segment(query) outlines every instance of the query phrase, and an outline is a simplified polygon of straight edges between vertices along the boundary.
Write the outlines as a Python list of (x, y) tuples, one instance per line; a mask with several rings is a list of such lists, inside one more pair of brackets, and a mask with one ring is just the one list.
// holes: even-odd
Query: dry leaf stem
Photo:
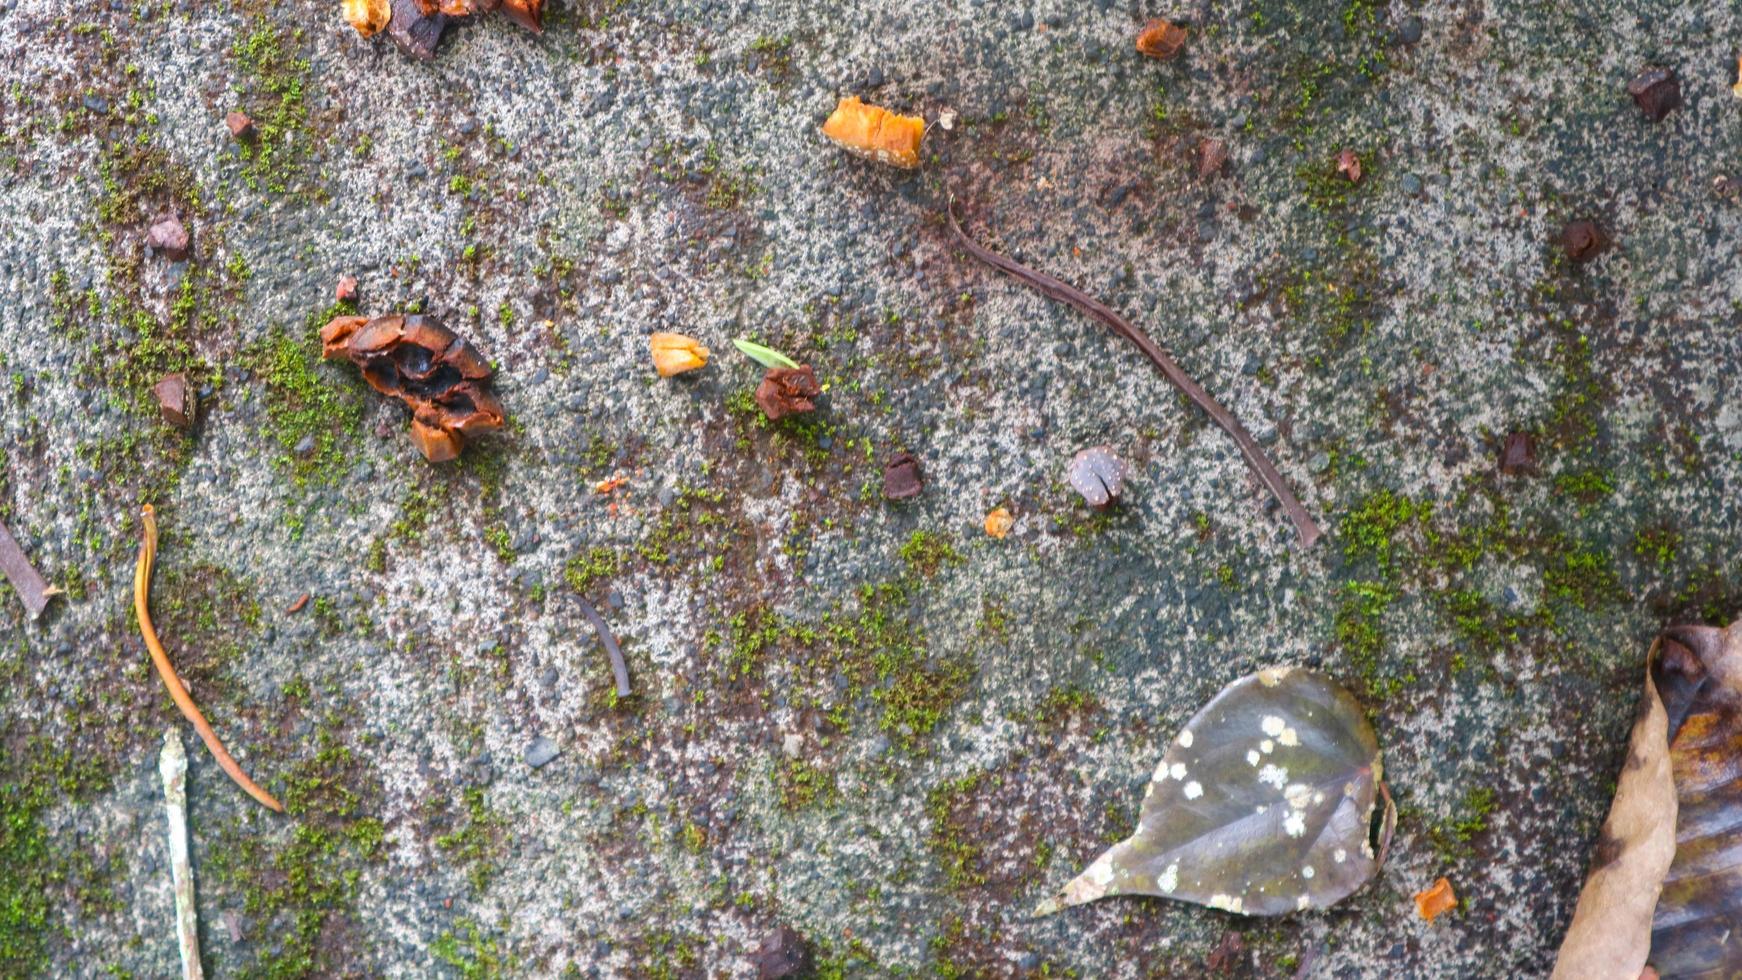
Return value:
[(225, 773), (252, 797), (274, 811), (283, 812), (283, 805), (246, 775), (221, 742), (174, 671), (156, 633), (149, 612), (149, 589), (157, 541), (157, 533), (154, 508), (148, 503), (141, 507), (143, 538), (136, 569), (134, 588), (135, 609), (144, 641), (157, 671), (181, 713), (193, 724), (204, 743)]
[(165, 796), (168, 842), (171, 865), (178, 941), (185, 980), (202, 980), (203, 972), (199, 955), (197, 921), (192, 870), (189, 851), (186, 806), (186, 781), (187, 759), (178, 732), (172, 727), (166, 731), (159, 761)]
[(1303, 547), (1311, 547), (1322, 534), (1321, 530), (1244, 426), (1191, 377), (1152, 338), (1109, 307), (1067, 283), (1027, 267), (979, 244), (966, 234), (957, 221), (952, 200), (947, 209), (950, 225), (964, 248), (975, 257), (1060, 303), (1065, 303), (1102, 322), (1115, 333), (1136, 345), (1157, 367), (1166, 378), (1204, 412), (1233, 439), (1256, 477), (1278, 500), (1298, 530)]

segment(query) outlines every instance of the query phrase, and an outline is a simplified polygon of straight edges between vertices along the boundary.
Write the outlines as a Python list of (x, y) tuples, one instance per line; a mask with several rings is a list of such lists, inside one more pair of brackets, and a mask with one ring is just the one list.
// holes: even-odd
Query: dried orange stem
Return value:
[(157, 532), (154, 509), (149, 503), (141, 507), (143, 539), (136, 569), (134, 588), (135, 608), (144, 641), (157, 671), (181, 713), (193, 724), (201, 739), (226, 774), (252, 797), (274, 811), (283, 812), (282, 804), (247, 776), (223, 745), (174, 671), (154, 629), (148, 607), (149, 588), (157, 541)]

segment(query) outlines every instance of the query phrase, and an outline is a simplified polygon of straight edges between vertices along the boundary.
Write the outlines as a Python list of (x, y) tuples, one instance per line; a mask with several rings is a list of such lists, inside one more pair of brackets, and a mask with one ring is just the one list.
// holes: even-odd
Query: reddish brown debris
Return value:
[(329, 322), (321, 332), (324, 355), (330, 359), (344, 357), (356, 364), (369, 384), (383, 394), (397, 398), (412, 409), (411, 437), (421, 452), (433, 463), (457, 458), (467, 437), (501, 427), (505, 417), (502, 407), (486, 386), (493, 371), (475, 347), (428, 315), (389, 315), (380, 317), (340, 316)]
[(197, 397), (189, 386), (185, 374), (173, 373), (162, 378), (151, 390), (158, 402), (161, 413), (165, 420), (178, 427), (186, 428), (192, 425), (197, 415)]
[(226, 125), (232, 137), (238, 140), (250, 139), (256, 135), (256, 129), (255, 124), (251, 117), (241, 111), (232, 111), (227, 114), (225, 119)]
[(1440, 915), (1457, 907), (1457, 899), (1448, 878), (1440, 877), (1428, 888), (1414, 895), (1414, 902), (1418, 916), (1426, 921), (1431, 922)]
[(301, 611), (307, 605), (310, 600), (310, 595), (306, 592), (302, 594), (285, 610), (287, 614), (294, 614)]
[[(442, 36), (450, 24), (497, 10), (529, 30), (541, 34), (543, 0), (389, 0), (347, 0), (346, 16), (364, 37), (370, 37), (384, 25), (390, 38), (407, 55), (419, 60), (432, 59)], [(383, 5), (389, 8), (384, 20), (381, 12)]]
[(358, 283), (354, 276), (347, 275), (341, 277), (338, 281), (335, 288), (335, 300), (340, 303), (355, 302), (358, 296)]
[(1149, 22), (1140, 33), (1136, 41), (1136, 47), (1139, 52), (1149, 57), (1165, 60), (1172, 58), (1180, 51), (1188, 37), (1188, 32), (1184, 27), (1173, 24), (1163, 19), (1156, 19)]
[(1359, 157), (1350, 149), (1345, 148), (1339, 153), (1336, 168), (1338, 172), (1344, 175), (1353, 183), (1357, 183), (1361, 180), (1363, 172)]
[(1200, 180), (1208, 180), (1221, 170), (1229, 156), (1226, 144), (1221, 140), (1213, 138), (1204, 138), (1197, 146), (1197, 175)]
[(1561, 242), (1567, 256), (1578, 263), (1591, 260), (1607, 247), (1609, 240), (1596, 223), (1589, 220), (1574, 220), (1565, 226), (1561, 234)]
[(501, 7), (502, 12), (521, 26), (536, 33), (542, 33), (542, 10), (545, 0), (503, 0)]
[(910, 499), (919, 495), (924, 487), (918, 460), (910, 454), (904, 452), (890, 458), (885, 464), (883, 479), (883, 494), (887, 500), (901, 500)]
[(189, 233), (179, 218), (172, 214), (165, 214), (158, 217), (148, 229), (145, 243), (157, 253), (175, 261), (186, 259), (191, 249), (191, 241)]
[(1641, 71), (1627, 86), (1628, 93), (1649, 120), (1657, 122), (1682, 105), (1679, 80), (1672, 69), (1653, 66)]
[(769, 368), (754, 394), (755, 401), (772, 421), (791, 415), (809, 412), (815, 409), (814, 399), (822, 393), (811, 367), (807, 365), (796, 368)]
[(1526, 474), (1535, 470), (1536, 466), (1535, 439), (1528, 433), (1519, 431), (1508, 434), (1503, 444), (1500, 461), (1500, 469), (1502, 473), (1509, 476)]

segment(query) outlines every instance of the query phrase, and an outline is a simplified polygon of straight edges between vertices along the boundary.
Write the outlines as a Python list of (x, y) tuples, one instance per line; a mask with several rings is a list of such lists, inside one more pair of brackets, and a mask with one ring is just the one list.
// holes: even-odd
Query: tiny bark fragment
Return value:
[(436, 318), (425, 315), (368, 317), (337, 316), (320, 331), (326, 359), (347, 358), (361, 370), (366, 381), (380, 393), (399, 399), (412, 410), (411, 438), (429, 462), (444, 462), (458, 457), (467, 439), (502, 426), (506, 414), (488, 386), (493, 371), (480, 353), (468, 342), (443, 326)]
[(1646, 117), (1653, 122), (1660, 121), (1671, 112), (1682, 105), (1679, 80), (1673, 69), (1653, 65), (1643, 70), (1629, 82), (1626, 90)]
[(1074, 456), (1068, 470), (1068, 478), (1072, 486), (1093, 509), (1104, 510), (1119, 502), (1123, 490), (1123, 482), (1128, 471), (1126, 464), (1111, 448), (1103, 445), (1081, 450)]
[(1574, 220), (1564, 226), (1561, 236), (1561, 242), (1566, 255), (1575, 262), (1587, 262), (1594, 258), (1608, 246), (1609, 240), (1596, 223), (1590, 220)]
[(656, 370), (661, 377), (671, 377), (705, 367), (710, 351), (693, 338), (681, 334), (657, 332), (650, 336), (649, 343), (651, 356)]
[(1457, 899), (1449, 880), (1441, 876), (1429, 888), (1415, 894), (1413, 898), (1418, 916), (1430, 923), (1440, 915), (1455, 908), (1457, 904)]
[(189, 852), (186, 803), (186, 780), (187, 758), (176, 728), (166, 730), (160, 755), (159, 768), (164, 790), (167, 821), (168, 850), (170, 857), (178, 942), (184, 980), (202, 980), (203, 974), (198, 945), (197, 910), (195, 905), (193, 876)]
[(924, 118), (899, 115), (881, 107), (864, 104), (856, 97), (842, 98), (822, 128), (823, 134), (841, 147), (863, 158), (906, 169), (916, 168), (920, 165), (919, 149), (925, 130)]
[(251, 117), (241, 111), (230, 111), (226, 116), (225, 120), (227, 128), (234, 140), (245, 140), (253, 138), (256, 134), (255, 124)]
[(984, 520), (984, 530), (990, 536), (996, 539), (1002, 539), (1008, 535), (1014, 524), (1014, 519), (1008, 509), (1001, 507), (995, 509), (987, 514)]
[(191, 238), (186, 228), (179, 218), (173, 214), (165, 214), (159, 216), (151, 225), (147, 231), (146, 242), (156, 253), (174, 261), (186, 260), (191, 248)]
[(1164, 19), (1156, 19), (1149, 22), (1139, 34), (1136, 40), (1136, 49), (1145, 56), (1167, 61), (1179, 53), (1188, 37), (1188, 31), (1183, 27), (1172, 23)]
[(887, 500), (906, 500), (917, 496), (922, 492), (923, 484), (919, 461), (909, 453), (900, 453), (885, 462), (883, 477), (883, 494)]
[(186, 428), (192, 425), (197, 416), (197, 397), (189, 386), (185, 374), (174, 372), (161, 379), (152, 389), (164, 419), (177, 427)]
[(1228, 158), (1228, 150), (1223, 140), (1212, 138), (1205, 138), (1198, 143), (1196, 172), (1199, 180), (1207, 180), (1214, 176), (1221, 170)]
[(157, 635), (149, 611), (149, 590), (157, 543), (157, 532), (154, 508), (149, 504), (143, 504), (140, 512), (143, 534), (134, 580), (134, 609), (144, 642), (156, 670), (179, 710), (195, 727), (202, 740), (225, 773), (251, 796), (274, 811), (283, 812), (283, 805), (246, 775), (218, 738), (175, 672)]
[(1336, 169), (1352, 183), (1359, 183), (1363, 173), (1362, 166), (1358, 157), (1351, 149), (1346, 148), (1341, 150), (1338, 156)]
[(1527, 432), (1517, 431), (1508, 434), (1503, 444), (1500, 461), (1500, 469), (1503, 475), (1514, 476), (1534, 472), (1537, 465), (1534, 438)]
[(38, 619), (52, 597), (61, 594), (61, 590), (50, 586), (31, 563), (6, 526), (0, 522), (0, 567), (23, 603), (30, 619)]
[(392, 14), (390, 0), (343, 0), (343, 12), (346, 19), (358, 32), (364, 38), (372, 37), (387, 26)]
[(815, 409), (814, 399), (822, 393), (811, 367), (806, 365), (794, 369), (769, 368), (754, 394), (754, 399), (770, 420), (778, 420), (790, 415), (810, 412)]

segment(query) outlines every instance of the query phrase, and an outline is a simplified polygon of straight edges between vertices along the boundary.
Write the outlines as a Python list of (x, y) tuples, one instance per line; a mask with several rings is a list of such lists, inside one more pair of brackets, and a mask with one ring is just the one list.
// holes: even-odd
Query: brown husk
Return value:
[(1735, 976), (1742, 970), (1742, 943), (1726, 942), (1742, 901), (1742, 867), (1734, 843), (1742, 817), (1742, 625), (1675, 627), (1665, 631), (1648, 654), (1644, 690), (1612, 806), (1593, 849), (1592, 866), (1559, 953), (1554, 973), (1556, 980), (1597, 980), (1608, 977), (1635, 980), (1648, 964), (1664, 976)]
[(459, 455), (467, 438), (502, 426), (506, 414), (487, 386), (493, 370), (474, 346), (427, 315), (389, 315), (376, 317), (342, 316), (332, 319), (321, 331), (324, 357), (350, 359), (361, 371), (365, 380), (378, 391), (403, 401), (412, 411), (411, 438), (430, 462), (450, 461)]

